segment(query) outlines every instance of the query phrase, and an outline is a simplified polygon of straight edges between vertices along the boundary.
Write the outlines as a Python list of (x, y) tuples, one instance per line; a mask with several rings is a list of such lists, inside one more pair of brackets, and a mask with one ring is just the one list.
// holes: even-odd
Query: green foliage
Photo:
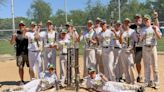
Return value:
[(9, 54), (14, 55), (15, 51), (13, 46), (11, 45), (10, 45), (9, 41), (5, 40), (0, 40), (0, 54)]
[(31, 8), (27, 11), (27, 15), (33, 20), (37, 22), (43, 21), (42, 22), (44, 23), (49, 19), (51, 14), (52, 14), (52, 10), (49, 4), (42, 0), (34, 0), (34, 1), (31, 6)]

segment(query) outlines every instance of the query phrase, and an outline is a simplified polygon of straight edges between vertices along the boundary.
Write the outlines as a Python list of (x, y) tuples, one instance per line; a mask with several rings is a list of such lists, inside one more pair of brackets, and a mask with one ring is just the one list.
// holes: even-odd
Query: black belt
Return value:
[(145, 47), (149, 47), (150, 48), (154, 46), (155, 45), (144, 45)]
[(61, 53), (61, 55), (67, 55), (67, 53)]
[(109, 46), (103, 46), (103, 48), (109, 48)]
[(113, 47), (116, 49), (122, 49), (119, 47)]

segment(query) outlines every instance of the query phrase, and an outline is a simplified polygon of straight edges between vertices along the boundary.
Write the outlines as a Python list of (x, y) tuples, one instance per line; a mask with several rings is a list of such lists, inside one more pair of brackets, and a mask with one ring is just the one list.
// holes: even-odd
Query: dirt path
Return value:
[[(1, 54), (0, 59), (0, 83), (4, 85), (1, 87), (0, 88), (0, 92), (5, 89), (9, 88), (13, 88), (13, 87), (17, 86), (17, 81), (19, 81), (18, 71), (16, 65), (16, 63), (13, 56), (4, 55), (2, 56)], [(164, 76), (164, 64), (163, 59), (164, 61), (164, 55), (159, 55), (158, 58), (159, 56), (158, 60), (159, 58), (158, 63), (159, 67), (160, 83), (160, 88), (159, 90), (155, 90), (151, 88), (146, 88), (146, 92), (164, 92), (164, 78), (163, 80)], [(81, 55), (80, 58), (80, 73), (82, 77), (83, 63), (83, 59)], [(25, 70), (25, 78), (24, 76), (25, 81), (29, 81), (30, 77), (29, 79), (28, 69), (26, 67)], [(67, 90), (63, 89), (59, 91), (62, 92), (66, 92), (64, 91), (71, 92), (76, 92), (72, 90)], [(57, 71), (58, 69), (57, 73), (59, 74), (59, 62), (57, 62)], [(48, 91), (45, 92), (53, 92), (54, 90), (52, 89)], [(80, 92), (86, 92), (85, 90), (81, 89)], [(58, 57), (57, 60), (58, 61), (59, 61)]]

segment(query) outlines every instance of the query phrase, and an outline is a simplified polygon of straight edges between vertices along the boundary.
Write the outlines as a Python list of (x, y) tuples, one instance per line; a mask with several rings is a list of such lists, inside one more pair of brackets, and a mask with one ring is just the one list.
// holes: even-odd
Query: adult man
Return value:
[(12, 91), (10, 92), (37, 92), (44, 91), (54, 86), (57, 86), (55, 85), (57, 82), (57, 77), (55, 73), (55, 68), (53, 64), (49, 64), (47, 67), (46, 71), (45, 72), (41, 72), (40, 74), (41, 78), (39, 79), (35, 79), (24, 85), (10, 90)]
[(15, 46), (16, 50), (16, 57), (17, 65), (19, 69), (20, 83), (20, 85), (24, 84), (24, 66), (26, 62), (27, 67), (29, 67), (28, 54), (28, 48), (27, 50), (28, 44), (28, 40), (29, 39), (25, 38), (26, 31), (25, 30), (25, 25), (23, 21), (20, 21), (19, 26), (19, 30), (12, 35), (12, 38), (10, 42), (11, 44), (15, 44), (16, 48)]
[(88, 70), (88, 72), (89, 76), (85, 77), (84, 79), (86, 82), (87, 87), (90, 92), (92, 92), (94, 90), (97, 92), (143, 92), (144, 90), (145, 89), (141, 86), (137, 85), (133, 85), (122, 83), (117, 82), (109, 81), (108, 80), (103, 74), (96, 74), (95, 69), (92, 67), (91, 66)]
[[(102, 58), (102, 49), (100, 45), (100, 41), (97, 39), (97, 45), (95, 49), (96, 56), (97, 68), (96, 67), (98, 73), (99, 72), (104, 73), (104, 72), (103, 68), (100, 67), (103, 67)], [(94, 32), (95, 30), (96, 34), (97, 38), (98, 38), (99, 33), (103, 30), (102, 29), (100, 26), (101, 19), (98, 17), (97, 16), (95, 23)]]
[(121, 54), (121, 49), (122, 47), (119, 40), (120, 38), (120, 34), (122, 29), (122, 25), (120, 20), (117, 20), (115, 26), (114, 24), (114, 28), (110, 30), (112, 30), (114, 34), (113, 44), (114, 42), (114, 70), (116, 78), (116, 81), (121, 81), (122, 79), (123, 72), (122, 69), (122, 63), (120, 59), (120, 54), (121, 56), (120, 52)]
[(29, 55), (28, 56), (30, 68), (30, 74), (31, 80), (36, 77), (35, 76), (34, 72), (38, 73), (39, 76), (40, 71), (41, 73), (43, 69), (42, 64), (43, 63), (41, 57), (41, 53), (43, 44), (40, 38), (40, 32), (41, 31), (37, 30), (36, 23), (32, 21), (30, 25), (32, 31), (30, 32), (28, 32), (25, 34), (28, 39), (28, 51)]
[(154, 83), (153, 88), (154, 86), (157, 90), (159, 87), (159, 82), (158, 67), (157, 60), (158, 62), (157, 51), (157, 46), (156, 48), (157, 43), (157, 39), (160, 39), (162, 35), (158, 27), (159, 26), (151, 25), (151, 19), (150, 15), (146, 15), (148, 14), (144, 15), (143, 22), (145, 25), (145, 27), (141, 29), (141, 38), (140, 38), (143, 42), (143, 55), (144, 69), (145, 81), (144, 79), (145, 86), (152, 86), (150, 78), (151, 72), (150, 66), (152, 65), (153, 77), (153, 85)]
[(107, 24), (105, 20), (102, 20), (101, 25), (100, 23), (102, 30), (99, 35), (98, 39), (99, 39), (101, 43), (100, 44), (102, 48), (102, 59), (105, 76), (111, 81), (115, 81), (115, 77), (113, 65), (114, 65), (114, 55), (113, 50), (114, 50), (113, 46), (114, 44), (112, 42), (114, 35), (114, 33), (108, 29), (107, 28)]
[(90, 20), (88, 20), (87, 25), (87, 32), (86, 30), (83, 34), (83, 36), (81, 36), (81, 40), (84, 39), (85, 40), (85, 44), (84, 57), (84, 71), (83, 76), (86, 76), (87, 74), (87, 70), (90, 66), (95, 67), (96, 67), (96, 60), (95, 53), (96, 39), (96, 34), (94, 30), (93, 29), (93, 22)]
[(142, 16), (140, 14), (136, 14), (134, 17), (134, 23), (136, 23), (132, 25), (129, 27), (135, 30), (134, 37), (134, 61), (136, 65), (137, 73), (138, 73), (137, 82), (141, 82), (142, 77), (141, 76), (141, 66), (142, 52), (142, 42), (139, 40), (141, 28), (145, 27), (144, 26), (142, 23)]
[(134, 64), (133, 57), (133, 38), (134, 30), (129, 28), (130, 20), (129, 18), (125, 18), (123, 24), (123, 31), (121, 33), (120, 38), (120, 42), (122, 45), (121, 55), (120, 56), (123, 67), (123, 70), (125, 74), (127, 84), (128, 83), (134, 83), (132, 84), (136, 83), (135, 76)]
[(55, 48), (57, 44), (58, 38), (58, 33), (57, 32), (53, 30), (53, 25), (51, 20), (48, 20), (47, 23), (47, 30), (48, 31), (39, 33), (41, 34), (41, 38), (43, 39), (44, 45), (44, 53), (45, 51), (44, 56), (45, 54), (44, 59), (44, 64), (45, 68), (44, 66), (45, 69), (48, 64), (49, 63), (53, 64), (56, 68), (56, 48)]

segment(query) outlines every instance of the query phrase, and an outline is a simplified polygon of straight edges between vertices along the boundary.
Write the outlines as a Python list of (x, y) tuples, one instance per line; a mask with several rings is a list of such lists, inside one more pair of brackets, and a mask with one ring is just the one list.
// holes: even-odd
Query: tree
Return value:
[(34, 0), (34, 1), (31, 6), (29, 10), (27, 11), (27, 15), (33, 20), (37, 22), (43, 21), (42, 22), (44, 23), (49, 19), (52, 13), (52, 9), (51, 9), (50, 5), (42, 0)]

